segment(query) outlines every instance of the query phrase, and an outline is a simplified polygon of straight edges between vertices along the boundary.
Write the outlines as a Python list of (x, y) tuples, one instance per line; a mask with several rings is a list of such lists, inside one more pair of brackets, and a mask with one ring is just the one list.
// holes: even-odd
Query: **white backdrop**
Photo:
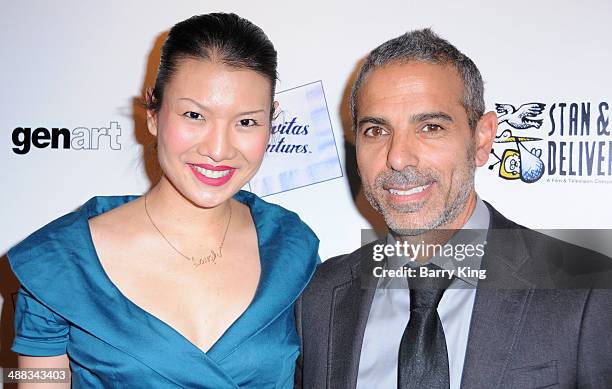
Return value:
[[(546, 174), (536, 183), (500, 179), (495, 170), (480, 168), (477, 174), (477, 192), (508, 217), (522, 224), (537, 228), (608, 228), (612, 226), (612, 208), (607, 204), (612, 194), (612, 178), (607, 170), (610, 135), (595, 135), (598, 122), (603, 128), (610, 113), (599, 104), (612, 102), (610, 27), (612, 1), (551, 1), (516, 0), (508, 3), (488, 1), (331, 1), (313, 0), (308, 2), (200, 1), (72, 1), (53, 2), (41, 1), (2, 2), (0, 6), (0, 130), (2, 134), (0, 210), (0, 251), (4, 253), (34, 230), (78, 206), (94, 195), (143, 193), (151, 185), (142, 162), (143, 140), (134, 134), (133, 100), (141, 94), (156, 40), (176, 22), (195, 14), (217, 11), (235, 12), (263, 28), (279, 52), (279, 91), (321, 80), (345, 176), (265, 198), (298, 212), (321, 239), (320, 254), (323, 259), (356, 249), (360, 243), (360, 229), (371, 226), (365, 215), (370, 212), (361, 195), (354, 202), (346, 172), (353, 169), (351, 159), (345, 157), (345, 140), (349, 132), (341, 114), (349, 80), (358, 61), (377, 45), (408, 30), (430, 26), (474, 60), (485, 79), (487, 109), (495, 109), (495, 103), (521, 104), (536, 102), (545, 104), (542, 129), (524, 133), (554, 142), (575, 141), (601, 141), (604, 175), (580, 177), (591, 182), (555, 182), (569, 177)], [(13, 152), (12, 131), (18, 127), (64, 127), (70, 129), (107, 127), (114, 121), (121, 127), (121, 151), (102, 144), (98, 150), (32, 149), (22, 156)], [(554, 124), (560, 126), (559, 103), (567, 103), (564, 121), (568, 127), (570, 103), (591, 103), (590, 137), (546, 137), (552, 126), (550, 109), (555, 103)], [(543, 150), (542, 160), (548, 165), (546, 140), (536, 145)], [(4, 335), (3, 356), (10, 347)]]

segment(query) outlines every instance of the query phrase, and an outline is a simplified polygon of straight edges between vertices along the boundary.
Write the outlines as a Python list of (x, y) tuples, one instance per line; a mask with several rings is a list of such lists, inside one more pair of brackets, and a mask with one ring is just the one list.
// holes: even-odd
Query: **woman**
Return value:
[(162, 173), (160, 181), (144, 196), (93, 197), (78, 210), (49, 223), (8, 252), (10, 263), (21, 284), (16, 313), (16, 335), (12, 350), (20, 354), (19, 367), (70, 367), (73, 387), (100, 387), (279, 388), (292, 387), (294, 368), (299, 349), (292, 308), (294, 302), (312, 276), (316, 265), (318, 241), (309, 228), (294, 214), (240, 189), (251, 179), (261, 164), (270, 134), (276, 72), (276, 51), (261, 29), (234, 14), (212, 14), (193, 17), (173, 26), (164, 45), (155, 87), (147, 96), (147, 128), (157, 139), (157, 151)]

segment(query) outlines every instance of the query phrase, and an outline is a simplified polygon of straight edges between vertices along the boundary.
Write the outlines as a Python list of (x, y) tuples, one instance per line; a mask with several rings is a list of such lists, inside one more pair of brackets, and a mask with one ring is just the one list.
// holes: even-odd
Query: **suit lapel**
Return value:
[[(521, 277), (518, 270), (528, 258), (528, 251), (518, 226), (505, 218), (487, 203), (491, 213), (491, 220), (486, 251), (481, 267), (487, 270), (487, 278), (479, 283), (472, 315), (461, 385), (462, 389), (481, 387), (498, 387), (502, 380), (523, 322), (525, 312), (534, 289), (534, 285)], [(328, 353), (328, 388), (355, 388), (363, 338), (375, 290), (375, 280), (371, 272), (371, 249), (369, 245), (355, 254), (360, 257), (350, 268), (350, 275), (333, 288), (332, 307)], [(368, 283), (367, 288), (362, 288), (363, 282)], [(362, 270), (362, 266), (367, 266), (367, 270)], [(362, 273), (371, 277), (362, 277)]]
[(330, 341), (328, 349), (328, 388), (354, 388), (356, 384), (361, 348), (366, 325), (375, 290), (372, 284), (366, 284), (375, 280), (373, 276), (367, 277), (373, 273), (367, 270), (363, 272), (366, 277), (361, 277), (363, 265), (369, 269), (372, 263), (370, 244), (358, 252), (359, 260), (350, 267), (350, 278), (333, 288), (331, 321), (330, 326)]
[(479, 283), (472, 314), (461, 385), (462, 389), (481, 387), (498, 387), (502, 380), (523, 322), (526, 309), (534, 289), (534, 285), (522, 278), (517, 272), (528, 257), (527, 249), (518, 225), (510, 222), (487, 204), (491, 211), (491, 224), (487, 238), (487, 245), (481, 268), (487, 269), (487, 278)]

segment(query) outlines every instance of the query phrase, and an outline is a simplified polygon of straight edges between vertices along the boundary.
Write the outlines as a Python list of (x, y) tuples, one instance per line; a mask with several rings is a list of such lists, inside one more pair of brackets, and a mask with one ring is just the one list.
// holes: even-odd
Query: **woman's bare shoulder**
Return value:
[(89, 223), (92, 234), (97, 236), (100, 239), (105, 240), (110, 238), (115, 239), (125, 238), (129, 236), (133, 236), (142, 228), (142, 224), (144, 212), (143, 202), (142, 198), (138, 198), (89, 219)]

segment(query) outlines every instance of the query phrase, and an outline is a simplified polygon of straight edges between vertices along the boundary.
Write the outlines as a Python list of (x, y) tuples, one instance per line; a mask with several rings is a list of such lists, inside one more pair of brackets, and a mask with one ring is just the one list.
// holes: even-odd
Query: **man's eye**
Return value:
[(240, 125), (244, 127), (249, 127), (253, 126), (258, 125), (258, 122), (253, 119), (241, 119), (239, 122)]
[(387, 131), (380, 127), (369, 127), (362, 133), (367, 137), (377, 137), (381, 136), (386, 135)]
[(440, 126), (436, 124), (426, 124), (422, 129), (423, 132), (436, 132), (444, 129)]
[(204, 119), (202, 115), (196, 112), (190, 111), (186, 112), (182, 115), (188, 117), (189, 119), (196, 120), (202, 120)]

